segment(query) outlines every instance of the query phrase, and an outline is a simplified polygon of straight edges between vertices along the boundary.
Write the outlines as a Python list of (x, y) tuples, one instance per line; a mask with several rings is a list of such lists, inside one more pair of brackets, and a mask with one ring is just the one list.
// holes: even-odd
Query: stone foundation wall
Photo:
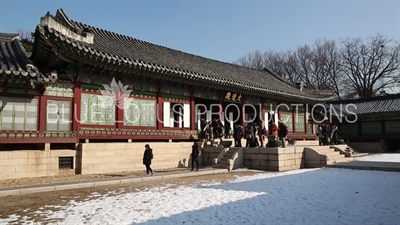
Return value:
[(0, 180), (20, 178), (28, 178), (46, 176), (52, 176), (68, 174), (75, 174), (75, 169), (59, 169), (59, 157), (74, 157), (73, 168), (77, 167), (76, 166), (76, 150), (50, 150), (47, 143), (45, 150), (40, 150), (0, 151)]
[[(76, 150), (50, 150), (50, 144), (46, 144), (45, 150), (28, 150), (0, 151), (0, 180), (22, 178), (48, 176), (53, 176), (67, 174), (96, 174), (129, 171), (144, 171), (145, 167), (142, 163), (145, 144), (149, 144), (153, 150), (154, 158), (151, 165), (154, 170), (182, 167), (188, 167), (190, 164), (190, 158), (192, 142), (180, 142), (176, 143), (162, 142), (156, 142), (152, 143), (144, 142), (136, 142), (134, 143), (85, 143), (77, 145)], [(59, 157), (73, 157), (73, 169), (59, 169)]]
[[(136, 171), (145, 170), (145, 167), (142, 162), (144, 150), (145, 142), (137, 142), (133, 143), (90, 143), (80, 144), (82, 154), (81, 159), (82, 166), (80, 172), (82, 174), (109, 173), (127, 171)], [(148, 143), (153, 150), (153, 158), (151, 167), (155, 170), (182, 167), (186, 167), (189, 165), (192, 142), (168, 143), (170, 142), (160, 142), (156, 143)]]
[(304, 164), (303, 155), (304, 147), (289, 147), (284, 148), (244, 148), (244, 166), (250, 169), (254, 169), (270, 171), (286, 171), (296, 169), (304, 168)]

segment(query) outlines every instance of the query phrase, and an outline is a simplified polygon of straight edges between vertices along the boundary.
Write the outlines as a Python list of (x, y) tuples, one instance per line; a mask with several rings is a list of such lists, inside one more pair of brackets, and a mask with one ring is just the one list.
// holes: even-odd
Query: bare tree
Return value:
[(342, 41), (343, 46), (341, 53), (341, 64), (344, 74), (350, 85), (350, 88), (353, 88), (360, 98), (370, 97), (387, 88), (390, 88), (400, 81), (400, 43), (392, 40), (382, 35), (378, 34), (368, 39), (367, 43), (364, 43), (361, 38), (347, 39)]
[(238, 59), (235, 63), (242, 66), (258, 70), (261, 70), (266, 67), (265, 66), (263, 60), (263, 55), (259, 50), (248, 53), (246, 56), (244, 56)]
[(19, 28), (18, 30), (17, 28), (17, 33), (19, 34), (20, 40), (23, 46), (27, 52), (31, 52), (33, 48), (34, 37), (34, 33), (32, 32), (27, 31)]
[(267, 51), (263, 54), (264, 64), (265, 66), (281, 76), (283, 78), (291, 83), (297, 83), (301, 81), (299, 71), (298, 61), (295, 54), (289, 51), (285, 52)]
[(17, 30), (17, 34), (18, 33), (21, 40), (25, 40), (29, 42), (33, 42), (34, 40), (34, 36), (32, 32), (24, 30), (25, 29), (18, 28)]
[(343, 72), (340, 63), (340, 52), (337, 45), (335, 41), (323, 39), (324, 40), (317, 40), (315, 43), (315, 48), (316, 56), (317, 60), (322, 63), (322, 76), (326, 76), (326, 79), (322, 79), (321, 82), (327, 82), (327, 89), (333, 90), (338, 97), (341, 98), (341, 94), (343, 90), (344, 85), (344, 81)]

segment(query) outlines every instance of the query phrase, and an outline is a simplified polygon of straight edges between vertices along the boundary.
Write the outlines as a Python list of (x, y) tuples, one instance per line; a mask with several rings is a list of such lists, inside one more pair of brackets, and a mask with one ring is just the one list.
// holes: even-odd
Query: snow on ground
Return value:
[[(234, 181), (226, 183), (213, 183), (173, 188), (166, 186), (149, 189), (140, 192), (120, 194), (115, 196), (99, 196), (95, 199), (78, 202), (72, 201), (66, 206), (45, 206), (42, 211), (38, 211), (36, 215), (44, 215), (50, 219), (58, 219), (63, 222), (57, 224), (144, 224), (148, 225), (157, 224), (272, 224), (338, 224), (361, 225), (373, 224), (400, 225), (400, 173), (394, 172), (355, 170), (325, 168), (323, 169), (309, 169), (297, 170), (281, 173), (262, 173), (251, 176), (239, 177)], [(5, 224), (18, 218), (14, 216), (7, 219), (0, 220), (0, 224)], [(19, 218), (19, 223), (32, 224), (32, 222)], [(53, 207), (60, 207), (56, 211)]]
[(368, 161), (385, 162), (400, 162), (400, 153), (389, 153), (385, 154), (375, 154), (366, 156), (358, 157), (354, 158), (355, 161)]

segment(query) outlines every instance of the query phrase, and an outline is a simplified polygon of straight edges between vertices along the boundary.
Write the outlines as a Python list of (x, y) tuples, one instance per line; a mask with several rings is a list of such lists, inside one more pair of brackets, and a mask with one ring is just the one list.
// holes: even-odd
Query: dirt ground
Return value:
[(41, 210), (41, 208), (47, 205), (55, 205), (66, 206), (71, 199), (77, 202), (86, 200), (90, 197), (95, 198), (91, 194), (95, 192), (103, 195), (112, 191), (116, 195), (126, 193), (136, 192), (144, 189), (168, 184), (172, 184), (171, 189), (180, 185), (191, 185), (212, 182), (226, 182), (234, 179), (239, 176), (243, 176), (254, 175), (258, 173), (253, 171), (242, 171), (238, 172), (233, 172), (220, 174), (206, 175), (194, 177), (190, 177), (158, 180), (115, 185), (84, 188), (68, 190), (55, 191), (43, 193), (38, 193), (0, 197), (0, 218), (6, 218), (10, 215), (15, 214), (21, 218), (25, 216), (36, 220), (34, 222), (57, 222), (55, 221), (49, 221), (42, 218), (34, 213), (36, 211)]
[[(124, 172), (104, 174), (99, 174), (77, 175), (74, 174), (70, 175), (51, 176), (43, 177), (25, 178), (15, 179), (0, 180), (0, 188), (4, 188), (11, 187), (41, 184), (57, 183), (64, 182), (68, 182), (86, 180), (90, 180), (105, 179), (115, 177), (122, 177), (131, 176), (129, 177), (137, 176), (141, 176), (146, 172), (142, 171), (134, 171), (132, 172)], [(154, 172), (159, 173), (177, 171), (184, 171), (189, 169), (187, 168), (170, 168), (172, 169), (158, 170)]]

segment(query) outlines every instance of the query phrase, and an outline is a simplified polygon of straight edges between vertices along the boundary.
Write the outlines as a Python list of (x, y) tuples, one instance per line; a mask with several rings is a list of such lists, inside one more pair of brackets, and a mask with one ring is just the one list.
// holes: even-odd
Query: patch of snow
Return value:
[(257, 170), (249, 169), (245, 167), (243, 168), (235, 169), (230, 172), (265, 172), (263, 171)]
[[(175, 188), (158, 187), (139, 192), (122, 194), (111, 196), (103, 195), (88, 201), (78, 202), (71, 200), (68, 204), (53, 212), (46, 209), (41, 212), (36, 212), (37, 216), (43, 216), (49, 219), (48, 224), (55, 220), (59, 220), (61, 224), (144, 224), (148, 225), (157, 224), (264, 224), (345, 224), (353, 225), (376, 224), (399, 224), (400, 218), (400, 173), (392, 172), (372, 171), (326, 168), (297, 170), (280, 173), (262, 173), (251, 176), (239, 177), (232, 182), (222, 183), (209, 183), (205, 185), (180, 186)], [(22, 224), (33, 224), (28, 219), (20, 218), (15, 214), (6, 219), (0, 219), (0, 224), (5, 224), (17, 220)]]
[(400, 153), (389, 153), (385, 154), (375, 154), (366, 156), (358, 157), (354, 158), (355, 161), (368, 161), (385, 162), (400, 162)]

